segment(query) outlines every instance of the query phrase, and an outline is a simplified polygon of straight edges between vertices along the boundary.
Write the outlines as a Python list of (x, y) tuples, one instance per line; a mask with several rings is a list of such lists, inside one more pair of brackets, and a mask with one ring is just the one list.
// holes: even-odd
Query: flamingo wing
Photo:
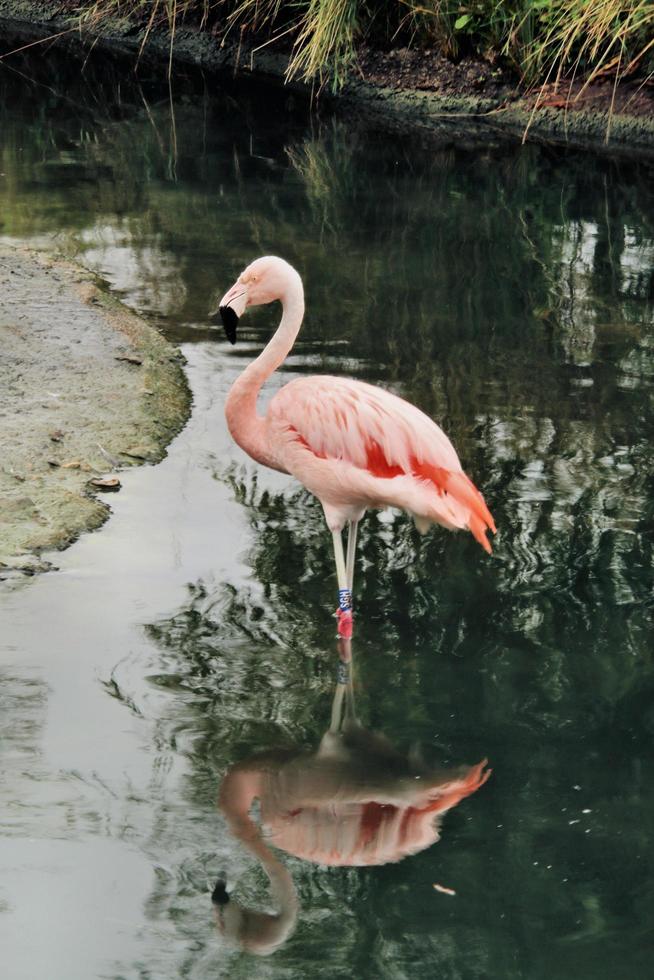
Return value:
[[(411, 510), (419, 527), (426, 522), (435, 521), (449, 527), (468, 527), (480, 544), (490, 553), (486, 530), (495, 531), (495, 525), (482, 496), (463, 471), (455, 450), (447, 436), (433, 420), (413, 405), (384, 389), (356, 380), (326, 376), (312, 376), (291, 381), (274, 396), (268, 411), (268, 419), (297, 455), (298, 445), (315, 459), (345, 464), (377, 480), (378, 499)], [(416, 490), (428, 491), (429, 504), (425, 506), (404, 503), (408, 477)], [(392, 492), (396, 482), (396, 500)]]

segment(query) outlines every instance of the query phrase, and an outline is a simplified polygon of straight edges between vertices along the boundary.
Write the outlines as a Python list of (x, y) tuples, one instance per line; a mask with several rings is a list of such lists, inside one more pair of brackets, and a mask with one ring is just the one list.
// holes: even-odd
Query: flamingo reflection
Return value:
[[(398, 752), (384, 736), (365, 729), (356, 718), (350, 639), (339, 639), (340, 658), (330, 725), (315, 751), (295, 750), (265, 752), (233, 766), (222, 780), (218, 802), (231, 831), (260, 862), (269, 879), (277, 913), (249, 911), (230, 898), (223, 881), (218, 882), (211, 897), (220, 932), (249, 952), (267, 956), (282, 945), (294, 929), (300, 907), (291, 875), (270, 847), (323, 866), (367, 866), (397, 862), (438, 842), (443, 814), (484, 785), (491, 773), (486, 758), (476, 765), (447, 769), (430, 768), (415, 754)], [(256, 800), (259, 805), (260, 827), (249, 813)]]

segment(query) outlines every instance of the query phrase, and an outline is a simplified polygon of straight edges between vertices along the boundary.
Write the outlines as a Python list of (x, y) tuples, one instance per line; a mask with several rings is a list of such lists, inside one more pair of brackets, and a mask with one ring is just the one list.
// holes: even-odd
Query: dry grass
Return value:
[(543, 17), (542, 29), (526, 54), (524, 66), (525, 75), (535, 80), (549, 77), (558, 82), (565, 76), (581, 76), (589, 83), (601, 76), (627, 77), (644, 65), (646, 57), (654, 49), (654, 3), (650, 0), (558, 0), (547, 4), (547, 15)]
[(360, 32), (359, 18), (365, 16), (362, 0), (307, 0), (303, 3), (286, 3), (282, 0), (242, 0), (232, 6), (228, 19), (229, 27), (238, 24), (241, 30), (256, 35), (264, 31), (272, 32), (268, 44), (282, 37), (293, 36), (292, 51), (287, 71), (287, 79), (298, 77), (306, 81), (317, 80), (321, 86), (328, 82), (336, 89), (342, 84), (355, 57), (355, 42)]

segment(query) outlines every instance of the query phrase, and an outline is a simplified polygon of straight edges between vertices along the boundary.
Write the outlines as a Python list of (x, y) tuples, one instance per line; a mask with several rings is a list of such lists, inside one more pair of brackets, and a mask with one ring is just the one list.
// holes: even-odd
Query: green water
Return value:
[[(651, 971), (654, 805), (653, 535), (654, 227), (653, 163), (490, 144), (461, 150), (370, 133), (344, 119), (318, 118), (283, 95), (188, 78), (169, 90), (103, 63), (80, 70), (52, 55), (0, 65), (0, 240), (56, 248), (102, 274), (115, 292), (182, 344), (194, 397), (193, 416), (161, 465), (127, 473), (110, 522), (56, 559), (61, 570), (35, 581), (3, 584), (0, 665), (2, 680), (0, 941), (9, 978), (305, 978), (627, 978)], [(422, 540), (402, 515), (368, 515), (362, 526), (356, 584), (355, 687), (360, 725), (384, 735), (401, 759), (447, 768), (489, 760), (491, 779), (443, 818), (440, 843), (380, 867), (324, 867), (284, 855), (301, 906), (295, 932), (272, 956), (260, 959), (223, 942), (213, 922), (209, 892), (220, 874), (243, 906), (271, 908), (269, 884), (256, 859), (230, 834), (215, 802), (224, 772), (258, 753), (313, 753), (329, 725), (337, 662), (331, 549), (319, 506), (286, 478), (260, 470), (230, 443), (221, 408), (229, 384), (269, 335), (279, 313), (272, 307), (247, 316), (242, 341), (233, 350), (208, 326), (207, 311), (251, 257), (279, 253), (297, 266), (306, 281), (307, 319), (300, 340), (270, 390), (299, 373), (325, 371), (379, 382), (413, 401), (439, 421), (485, 496), (499, 528), (490, 560), (470, 537), (435, 530)]]

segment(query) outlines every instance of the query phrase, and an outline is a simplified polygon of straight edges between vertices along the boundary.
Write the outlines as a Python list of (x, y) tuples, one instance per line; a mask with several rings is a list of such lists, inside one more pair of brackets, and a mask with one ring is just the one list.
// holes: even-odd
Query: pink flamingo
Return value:
[[(275, 334), (260, 355), (243, 371), (229, 392), (225, 409), (228, 427), (235, 441), (255, 460), (274, 469), (294, 476), (321, 501), (333, 541), (339, 592), (339, 636), (352, 636), (352, 596), (357, 526), (367, 508), (399, 507), (411, 514), (421, 534), (435, 523), (450, 529), (468, 529), (488, 553), (492, 551), (485, 533), (497, 530), (483, 497), (465, 474), (451, 442), (435, 422), (413, 405), (386, 390), (360, 381), (329, 376), (314, 376), (291, 381), (275, 394), (264, 417), (257, 413), (257, 399), (262, 385), (286, 358), (299, 332), (304, 312), (303, 282), (296, 270), (280, 257), (266, 256), (252, 262), (220, 301), (219, 310), (228, 340), (235, 344), (237, 322), (248, 307), (281, 300), (283, 317)], [(347, 557), (344, 553), (341, 532), (348, 525)]]

